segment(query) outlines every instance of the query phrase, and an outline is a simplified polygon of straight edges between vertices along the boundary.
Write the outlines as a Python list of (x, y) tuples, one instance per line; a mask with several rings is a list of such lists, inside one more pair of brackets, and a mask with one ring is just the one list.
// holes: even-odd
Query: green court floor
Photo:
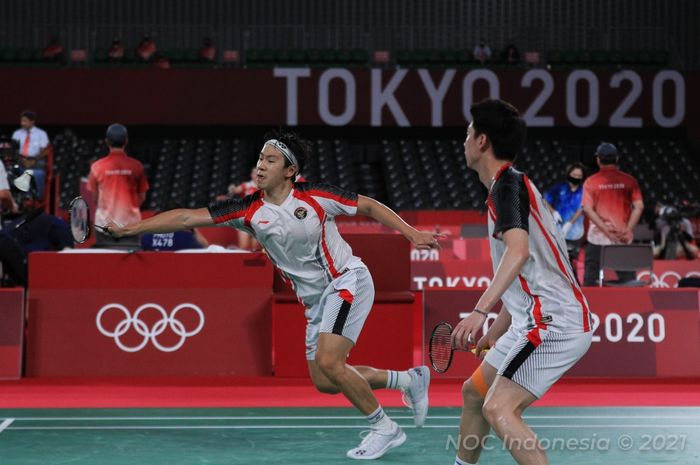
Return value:
[[(367, 424), (350, 409), (271, 409), (36, 409), (0, 410), (0, 465), (185, 465), (204, 464), (221, 465), (244, 464), (306, 465), (354, 463), (343, 454), (359, 442), (359, 435)], [(700, 464), (700, 408), (532, 408), (527, 413), (527, 421), (538, 434), (549, 455), (550, 463), (587, 465)], [(452, 465), (459, 410), (447, 408), (432, 409), (425, 428), (415, 430), (409, 413), (402, 409), (390, 409), (389, 414), (407, 429), (408, 442), (379, 459), (379, 463)], [(483, 452), (480, 463), (494, 465), (515, 463), (503, 448), (501, 441), (494, 437), (486, 443), (489, 450)]]

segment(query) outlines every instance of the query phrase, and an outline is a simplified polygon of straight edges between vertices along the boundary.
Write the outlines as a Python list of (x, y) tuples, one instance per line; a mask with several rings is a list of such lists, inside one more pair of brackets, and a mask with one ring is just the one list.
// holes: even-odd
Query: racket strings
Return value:
[(449, 325), (441, 324), (436, 327), (431, 338), (430, 354), (432, 363), (437, 371), (444, 371), (448, 368), (451, 361), (453, 352), (451, 336), (452, 329)]

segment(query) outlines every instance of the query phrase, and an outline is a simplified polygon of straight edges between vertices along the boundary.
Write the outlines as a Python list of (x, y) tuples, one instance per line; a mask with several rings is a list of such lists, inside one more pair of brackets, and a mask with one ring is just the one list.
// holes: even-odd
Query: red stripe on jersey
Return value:
[(525, 176), (525, 183), (527, 188), (531, 206), (534, 214), (532, 215), (541, 231), (551, 250), (556, 260), (559, 269), (569, 282), (576, 300), (581, 304), (583, 313), (583, 324), (585, 333), (590, 330), (589, 319), (589, 310), (582, 292), (577, 283), (572, 280), (566, 270), (566, 266), (562, 260), (559, 252), (552, 239), (541, 221), (538, 206), (529, 179)]
[(340, 274), (335, 267), (332, 257), (327, 246), (325, 224), (326, 216), (325, 212), (318, 202), (309, 195), (308, 192), (301, 192), (297, 190), (294, 190), (294, 196), (310, 205), (315, 211), (319, 218), (321, 229), (321, 246), (328, 264), (330, 273), (333, 278), (337, 278)]
[(246, 215), (248, 211), (247, 209), (242, 209), (242, 210), (230, 213), (223, 216), (213, 218), (213, 220), (215, 224), (219, 224), (246, 216)]
[(527, 335), (528, 340), (536, 347), (537, 347), (542, 343), (541, 338), (539, 332), (539, 328), (533, 328)]
[(245, 212), (244, 225), (252, 230), (251, 222), (252, 218), (259, 208), (261, 208), (263, 205), (262, 195), (256, 199), (252, 204)]
[(497, 219), (495, 212), (495, 207), (493, 203), (490, 194), (490, 192), (487, 199), (487, 209), (492, 220), (495, 223)]
[(306, 194), (312, 196), (316, 196), (330, 199), (342, 204), (353, 207), (358, 207), (358, 200), (354, 200), (348, 199), (326, 191), (315, 189), (314, 190), (310, 190), (303, 192)]
[(541, 302), (539, 296), (532, 294), (526, 280), (522, 276), (518, 276), (521, 286), (526, 293), (533, 298), (534, 302), (533, 315), (537, 327), (543, 329), (547, 330), (547, 325), (541, 321), (542, 317), (541, 307)]
[(340, 289), (339, 295), (343, 300), (352, 305), (354, 298), (353, 294), (350, 291), (346, 289), (342, 289), (341, 291)]

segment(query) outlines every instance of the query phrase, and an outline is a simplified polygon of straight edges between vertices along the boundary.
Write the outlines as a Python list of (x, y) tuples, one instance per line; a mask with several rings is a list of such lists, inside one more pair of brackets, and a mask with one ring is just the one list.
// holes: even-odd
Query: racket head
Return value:
[(75, 242), (82, 244), (88, 240), (90, 233), (90, 213), (88, 204), (82, 197), (78, 196), (71, 201), (69, 208), (70, 225), (71, 233)]
[(433, 329), (430, 339), (429, 346), (429, 355), (431, 364), (434, 370), (438, 373), (443, 373), (447, 371), (451, 365), (454, 353), (451, 334), (454, 328), (449, 323), (441, 322)]

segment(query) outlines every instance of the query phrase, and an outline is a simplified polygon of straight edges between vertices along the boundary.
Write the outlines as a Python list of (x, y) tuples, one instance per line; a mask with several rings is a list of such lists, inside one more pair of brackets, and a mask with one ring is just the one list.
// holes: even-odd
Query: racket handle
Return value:
[[(477, 349), (473, 348), (471, 350), (470, 348), (470, 352), (473, 354), (476, 354), (476, 350)], [(481, 351), (484, 353), (485, 353), (489, 351), (489, 350), (490, 349), (486, 348)]]

